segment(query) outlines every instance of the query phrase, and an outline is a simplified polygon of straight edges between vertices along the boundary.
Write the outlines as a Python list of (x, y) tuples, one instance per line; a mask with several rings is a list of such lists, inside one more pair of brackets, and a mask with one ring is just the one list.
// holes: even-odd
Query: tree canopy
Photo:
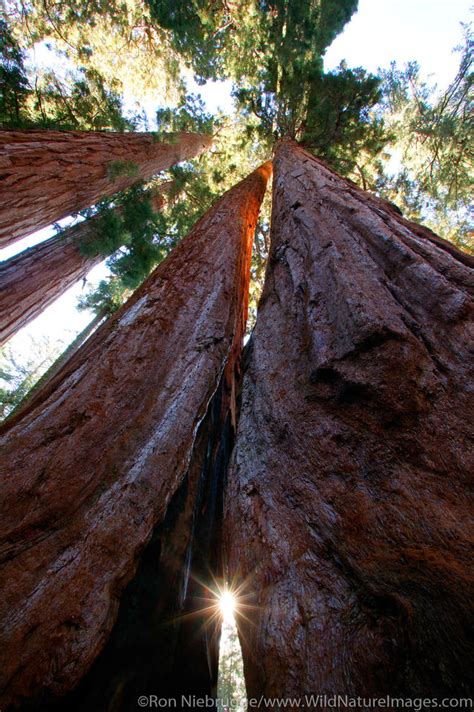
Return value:
[[(106, 131), (155, 130), (158, 140), (165, 132), (185, 130), (212, 133), (215, 146), (201, 158), (179, 164), (148, 185), (140, 185), (82, 212), (82, 218), (100, 214), (94, 245), (82, 245), (81, 250), (97, 250), (107, 258), (110, 276), (80, 302), (100, 314), (117, 308), (220, 195), (271, 155), (272, 146), (281, 136), (291, 136), (343, 175), (395, 203), (407, 217), (424, 222), (462, 248), (473, 251), (468, 202), (471, 184), (473, 111), (472, 31), (465, 25), (465, 43), (459, 50), (459, 70), (444, 93), (422, 80), (421, 69), (415, 61), (402, 68), (393, 64), (375, 74), (343, 62), (331, 72), (324, 69), (324, 53), (357, 10), (357, 0), (191, 0), (185, 3), (168, 0), (8, 0), (0, 27), (0, 127), (6, 129), (32, 127)], [(265, 199), (258, 227), (253, 258), (250, 308), (254, 315), (267, 260), (271, 200)], [(196, 84), (225, 79), (232, 85), (233, 109), (214, 115), (188, 86), (192, 78)], [(154, 186), (168, 183), (165, 203), (156, 211), (149, 202)], [(33, 51), (36, 47), (46, 51), (52, 63), (35, 65)]]
[[(186, 4), (162, 0), (80, 0), (72, 5), (61, 0), (10, 0), (1, 26), (1, 90), (0, 119), (4, 127), (40, 125), (45, 127), (126, 130), (143, 125), (140, 102), (152, 96), (157, 108), (157, 131), (171, 125), (190, 130), (217, 131), (224, 123), (238, 126), (243, 138), (238, 158), (255, 153), (268, 158), (275, 139), (289, 134), (345, 175), (367, 188), (386, 194), (413, 218), (431, 220), (447, 230), (447, 237), (455, 240), (453, 227), (460, 224), (465, 238), (464, 210), (472, 172), (472, 34), (466, 25), (458, 75), (442, 96), (420, 79), (420, 70), (414, 61), (402, 69), (393, 65), (376, 76), (359, 67), (349, 67), (343, 62), (336, 70), (324, 72), (324, 53), (358, 8), (357, 0), (310, 0), (301, 4), (286, 0), (192, 0)], [(227, 79), (232, 83), (235, 106), (233, 116), (205, 117), (197, 109), (197, 99), (185, 87), (191, 75), (199, 83)], [(57, 55), (59, 68), (35, 69), (28, 58), (31, 48), (46, 44)], [(216, 166), (205, 166), (215, 174), (222, 172), (222, 142), (212, 155)], [(399, 158), (403, 167), (393, 175), (386, 159), (388, 150)], [(135, 101), (135, 113), (124, 116), (123, 97)], [(189, 212), (194, 218), (196, 209), (190, 203)]]
[(111, 82), (108, 87), (99, 71), (90, 68), (80, 67), (61, 76), (54, 71), (27, 71), (27, 53), (19, 44), (5, 20), (0, 19), (0, 127), (13, 129), (18, 128), (48, 128), (82, 130), (112, 130), (121, 131), (134, 129), (136, 121), (133, 117), (124, 117), (121, 95), (116, 91), (117, 82)]
[(385, 122), (391, 129), (391, 149), (400, 160), (401, 168), (397, 176), (382, 175), (379, 180), (379, 189), (398, 202), (408, 216), (429, 223), (437, 232), (465, 248), (472, 248), (468, 217), (472, 187), (473, 165), (474, 96), (473, 49), (472, 30), (464, 24), (464, 45), (457, 48), (460, 56), (457, 74), (446, 90), (440, 93), (421, 79), (419, 65), (412, 61), (403, 69), (399, 69), (394, 62), (389, 69), (381, 72), (383, 95), (381, 108)]

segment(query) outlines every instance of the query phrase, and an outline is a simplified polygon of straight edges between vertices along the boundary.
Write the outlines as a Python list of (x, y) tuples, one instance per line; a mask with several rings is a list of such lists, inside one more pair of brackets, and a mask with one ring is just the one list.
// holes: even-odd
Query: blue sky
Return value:
[(388, 67), (392, 60), (396, 60), (399, 65), (412, 60), (418, 61), (425, 76), (432, 75), (432, 79), (442, 88), (446, 88), (456, 72), (458, 64), (458, 56), (452, 52), (453, 48), (462, 42), (461, 22), (467, 23), (472, 15), (469, 10), (472, 5), (472, 0), (359, 0), (359, 9), (345, 29), (336, 39), (326, 53), (325, 64), (326, 70), (337, 66), (342, 59), (346, 59), (349, 66), (361, 66), (370, 71), (376, 72), (378, 67)]
[[(359, 0), (359, 9), (345, 29), (328, 50), (325, 59), (325, 68), (330, 69), (336, 67), (345, 58), (349, 66), (361, 66), (375, 73), (378, 67), (388, 67), (391, 60), (396, 60), (400, 66), (410, 60), (417, 60), (421, 66), (423, 76), (428, 77), (442, 89), (446, 87), (455, 75), (458, 64), (458, 56), (451, 50), (462, 41), (460, 22), (469, 22), (471, 0)], [(46, 334), (55, 339), (71, 340), (74, 333), (82, 329), (91, 318), (90, 314), (76, 311), (75, 306), (78, 297), (83, 291), (82, 284), (73, 287), (35, 321), (16, 335), (10, 342), (16, 352), (21, 353), (29, 344), (28, 335), (39, 336)], [(219, 107), (225, 110), (231, 110), (230, 82), (209, 83), (204, 87), (199, 87), (190, 82), (190, 90), (200, 92), (210, 111), (215, 112)], [(31, 236), (0, 252), (0, 259), (4, 259), (53, 233), (45, 229), (40, 235)], [(104, 274), (104, 267), (99, 265), (88, 277), (89, 284), (96, 284)], [(37, 58), (47, 62), (48, 53), (39, 53)], [(151, 118), (154, 105), (150, 102), (149, 113)], [(134, 103), (131, 96), (126, 103)]]

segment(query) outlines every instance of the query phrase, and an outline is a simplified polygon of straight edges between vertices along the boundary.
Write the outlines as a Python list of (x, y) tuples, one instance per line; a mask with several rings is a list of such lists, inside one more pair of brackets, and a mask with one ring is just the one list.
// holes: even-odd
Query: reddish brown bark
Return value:
[[(96, 219), (94, 217), (64, 230), (59, 234), (24, 251), (12, 258), (0, 263), (0, 346), (12, 337), (16, 332), (38, 316), (71, 286), (84, 277), (97, 264), (107, 256), (98, 254), (90, 256), (83, 255), (79, 246), (89, 243), (93, 244), (96, 237)], [(164, 195), (169, 189), (172, 182), (168, 182), (154, 191), (151, 200), (153, 209), (157, 210), (163, 205)]]
[(158, 141), (151, 133), (127, 133), (29, 130), (25, 131), (0, 131), (0, 189), (2, 199), (0, 205), (0, 245), (4, 246), (65, 217), (97, 203), (100, 199), (120, 191), (141, 180), (145, 180), (178, 162), (198, 155), (212, 144), (212, 136), (182, 132), (171, 137), (169, 142)]
[(186, 473), (196, 432), (236, 341), (241, 342), (252, 238), (270, 167), (266, 164), (222, 197), (123, 307), (102, 326), (23, 410), (3, 428), (4, 460), (0, 482), (0, 575), (3, 598), (0, 605), (1, 635), (1, 703), (4, 708), (13, 700), (63, 693), (77, 684), (104, 645), (116, 616), (121, 592), (134, 573), (140, 553), (156, 525), (163, 520), (169, 502)]
[(248, 355), (236, 445), (226, 491), (226, 528), (229, 577), (235, 577), (249, 606), (239, 618), (248, 694), (281, 697), (323, 693), (370, 697), (390, 694), (396, 697), (472, 697), (472, 551), (473, 535), (469, 491), (473, 470), (469, 447), (472, 436), (472, 362), (468, 357), (472, 326), (472, 273), (441, 241), (437, 244), (378, 200), (345, 181), (295, 144), (283, 141), (275, 155), (272, 242), (266, 282)]
[(86, 276), (89, 271), (105, 257), (97, 255), (90, 257), (83, 256), (78, 248), (80, 240), (94, 232), (94, 220), (84, 221), (0, 264), (0, 344), (6, 343), (16, 332), (35, 318), (47, 307), (77, 281)]
[(168, 506), (165, 519), (154, 530), (151, 538), (141, 557), (136, 573), (122, 595), (117, 619), (106, 646), (78, 686), (54, 705), (54, 712), (74, 712), (110, 710), (117, 712), (128, 712), (135, 708), (144, 690), (161, 698), (173, 698), (180, 702), (183, 695), (201, 698), (215, 696), (218, 676), (219, 629), (220, 625), (217, 609), (216, 581), (222, 581), (222, 496), (226, 470), (233, 442), (234, 430), (232, 424), (231, 407), (233, 388), (227, 388), (231, 367), (238, 367), (238, 360), (226, 364), (227, 378), (223, 378), (199, 428), (186, 477)]

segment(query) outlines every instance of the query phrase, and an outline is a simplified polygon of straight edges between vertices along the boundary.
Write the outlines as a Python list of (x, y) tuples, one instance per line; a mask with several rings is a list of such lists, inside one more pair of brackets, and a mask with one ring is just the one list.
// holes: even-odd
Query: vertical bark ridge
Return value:
[(15, 700), (62, 694), (76, 685), (104, 646), (116, 616), (121, 593), (134, 574), (140, 553), (157, 525), (164, 518), (169, 501), (183, 481), (189, 462), (196, 432), (237, 341), (241, 341), (245, 283), (256, 220), (271, 168), (267, 163), (221, 197), (121, 309), (107, 321), (14, 418), (1, 429), (4, 454), (0, 487), (0, 578), (4, 597), (0, 609), (1, 631), (1, 702), (4, 707)]
[(28, 131), (0, 131), (0, 188), (2, 199), (0, 206), (0, 245), (5, 246), (65, 217), (97, 203), (101, 199), (121, 191), (137, 182), (145, 180), (176, 163), (197, 156), (212, 144), (212, 136), (183, 132), (169, 136), (168, 142), (160, 141), (151, 133), (131, 133), (30, 130)]
[(216, 694), (219, 652), (219, 617), (217, 613), (216, 582), (222, 581), (222, 506), (223, 482), (234, 438), (230, 405), (231, 393), (223, 377), (197, 433), (187, 474), (168, 506), (164, 520), (157, 525), (141, 556), (136, 573), (122, 595), (117, 619), (106, 646), (75, 690), (47, 706), (53, 712), (76, 712), (112, 709), (116, 712), (127, 712), (135, 707), (138, 699), (144, 692), (181, 701), (181, 695), (212, 698)]
[(469, 447), (472, 437), (472, 361), (469, 356), (473, 322), (472, 273), (461, 257), (380, 202), (344, 180), (298, 146), (285, 140), (276, 150), (273, 186), (272, 241), (265, 285), (249, 350), (237, 436), (226, 491), (226, 544), (229, 577), (239, 581), (253, 608), (239, 618), (248, 694), (280, 697), (319, 693), (361, 696), (446, 697), (472, 696), (471, 642), (473, 526), (469, 518), (473, 467)]

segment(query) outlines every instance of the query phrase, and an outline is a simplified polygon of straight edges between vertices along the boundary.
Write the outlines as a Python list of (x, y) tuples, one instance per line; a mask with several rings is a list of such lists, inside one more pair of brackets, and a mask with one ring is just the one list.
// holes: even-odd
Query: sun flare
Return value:
[(236, 597), (230, 590), (226, 589), (220, 593), (218, 601), (220, 613), (225, 620), (233, 620), (234, 614), (236, 607)]

